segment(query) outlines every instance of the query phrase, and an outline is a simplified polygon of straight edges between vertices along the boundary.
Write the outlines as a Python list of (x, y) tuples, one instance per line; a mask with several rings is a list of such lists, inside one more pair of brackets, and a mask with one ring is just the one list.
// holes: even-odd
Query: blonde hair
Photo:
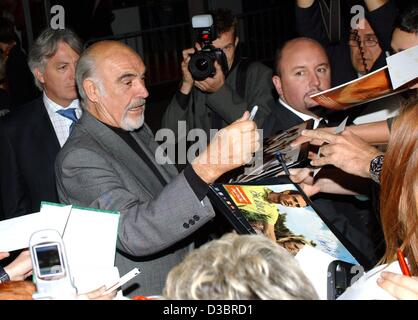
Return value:
[(294, 257), (283, 248), (262, 235), (239, 235), (230, 233), (208, 243), (188, 254), (184, 261), (170, 271), (163, 293), (164, 297), (170, 299), (183, 299), (200, 300), (204, 299), (225, 300), (237, 299), (246, 300), (265, 300), (276, 299), (291, 300), (300, 299), (309, 300), (318, 299), (317, 293), (302, 271)]

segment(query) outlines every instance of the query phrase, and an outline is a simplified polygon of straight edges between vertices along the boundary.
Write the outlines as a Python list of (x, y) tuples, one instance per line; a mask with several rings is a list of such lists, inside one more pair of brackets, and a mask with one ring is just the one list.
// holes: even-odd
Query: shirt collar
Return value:
[(321, 118), (316, 118), (310, 115), (308, 115), (296, 110), (285, 102), (285, 101), (280, 98), (279, 97), (279, 102), (286, 108), (304, 121), (306, 121), (312, 119), (314, 120), (314, 128), (316, 128), (319, 124), (319, 122), (323, 119)]
[(81, 113), (81, 109), (79, 104), (79, 100), (78, 99), (74, 99), (70, 104), (69, 106), (65, 108), (51, 100), (44, 92), (43, 95), (43, 100), (44, 104), (49, 112), (55, 113), (56, 111), (69, 108), (75, 108), (76, 110), (77, 116)]

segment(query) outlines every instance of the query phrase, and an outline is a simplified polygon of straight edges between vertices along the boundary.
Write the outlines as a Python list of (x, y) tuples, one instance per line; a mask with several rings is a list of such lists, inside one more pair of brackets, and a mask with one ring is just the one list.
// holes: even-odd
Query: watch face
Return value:
[(381, 155), (373, 159), (370, 164), (370, 174), (373, 181), (380, 184), (380, 176), (382, 168), (384, 157), (385, 156)]

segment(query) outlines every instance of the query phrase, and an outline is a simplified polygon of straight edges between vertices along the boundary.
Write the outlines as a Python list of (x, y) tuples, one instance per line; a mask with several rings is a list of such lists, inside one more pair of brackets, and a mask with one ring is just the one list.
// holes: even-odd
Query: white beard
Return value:
[(120, 126), (123, 130), (128, 131), (133, 131), (143, 126), (144, 122), (145, 105), (143, 105), (143, 110), (142, 114), (138, 117), (137, 118), (133, 118), (128, 116), (128, 112), (129, 108), (126, 109), (123, 114)]

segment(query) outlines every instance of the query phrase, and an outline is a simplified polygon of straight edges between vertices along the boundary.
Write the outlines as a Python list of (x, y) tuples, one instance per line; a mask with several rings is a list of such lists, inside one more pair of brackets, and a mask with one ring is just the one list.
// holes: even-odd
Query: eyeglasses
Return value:
[(358, 47), (360, 43), (363, 43), (364, 46), (371, 47), (376, 46), (379, 42), (376, 36), (374, 35), (366, 35), (363, 40), (357, 35), (353, 33), (354, 34), (350, 34), (349, 41), (349, 46), (352, 47)]

